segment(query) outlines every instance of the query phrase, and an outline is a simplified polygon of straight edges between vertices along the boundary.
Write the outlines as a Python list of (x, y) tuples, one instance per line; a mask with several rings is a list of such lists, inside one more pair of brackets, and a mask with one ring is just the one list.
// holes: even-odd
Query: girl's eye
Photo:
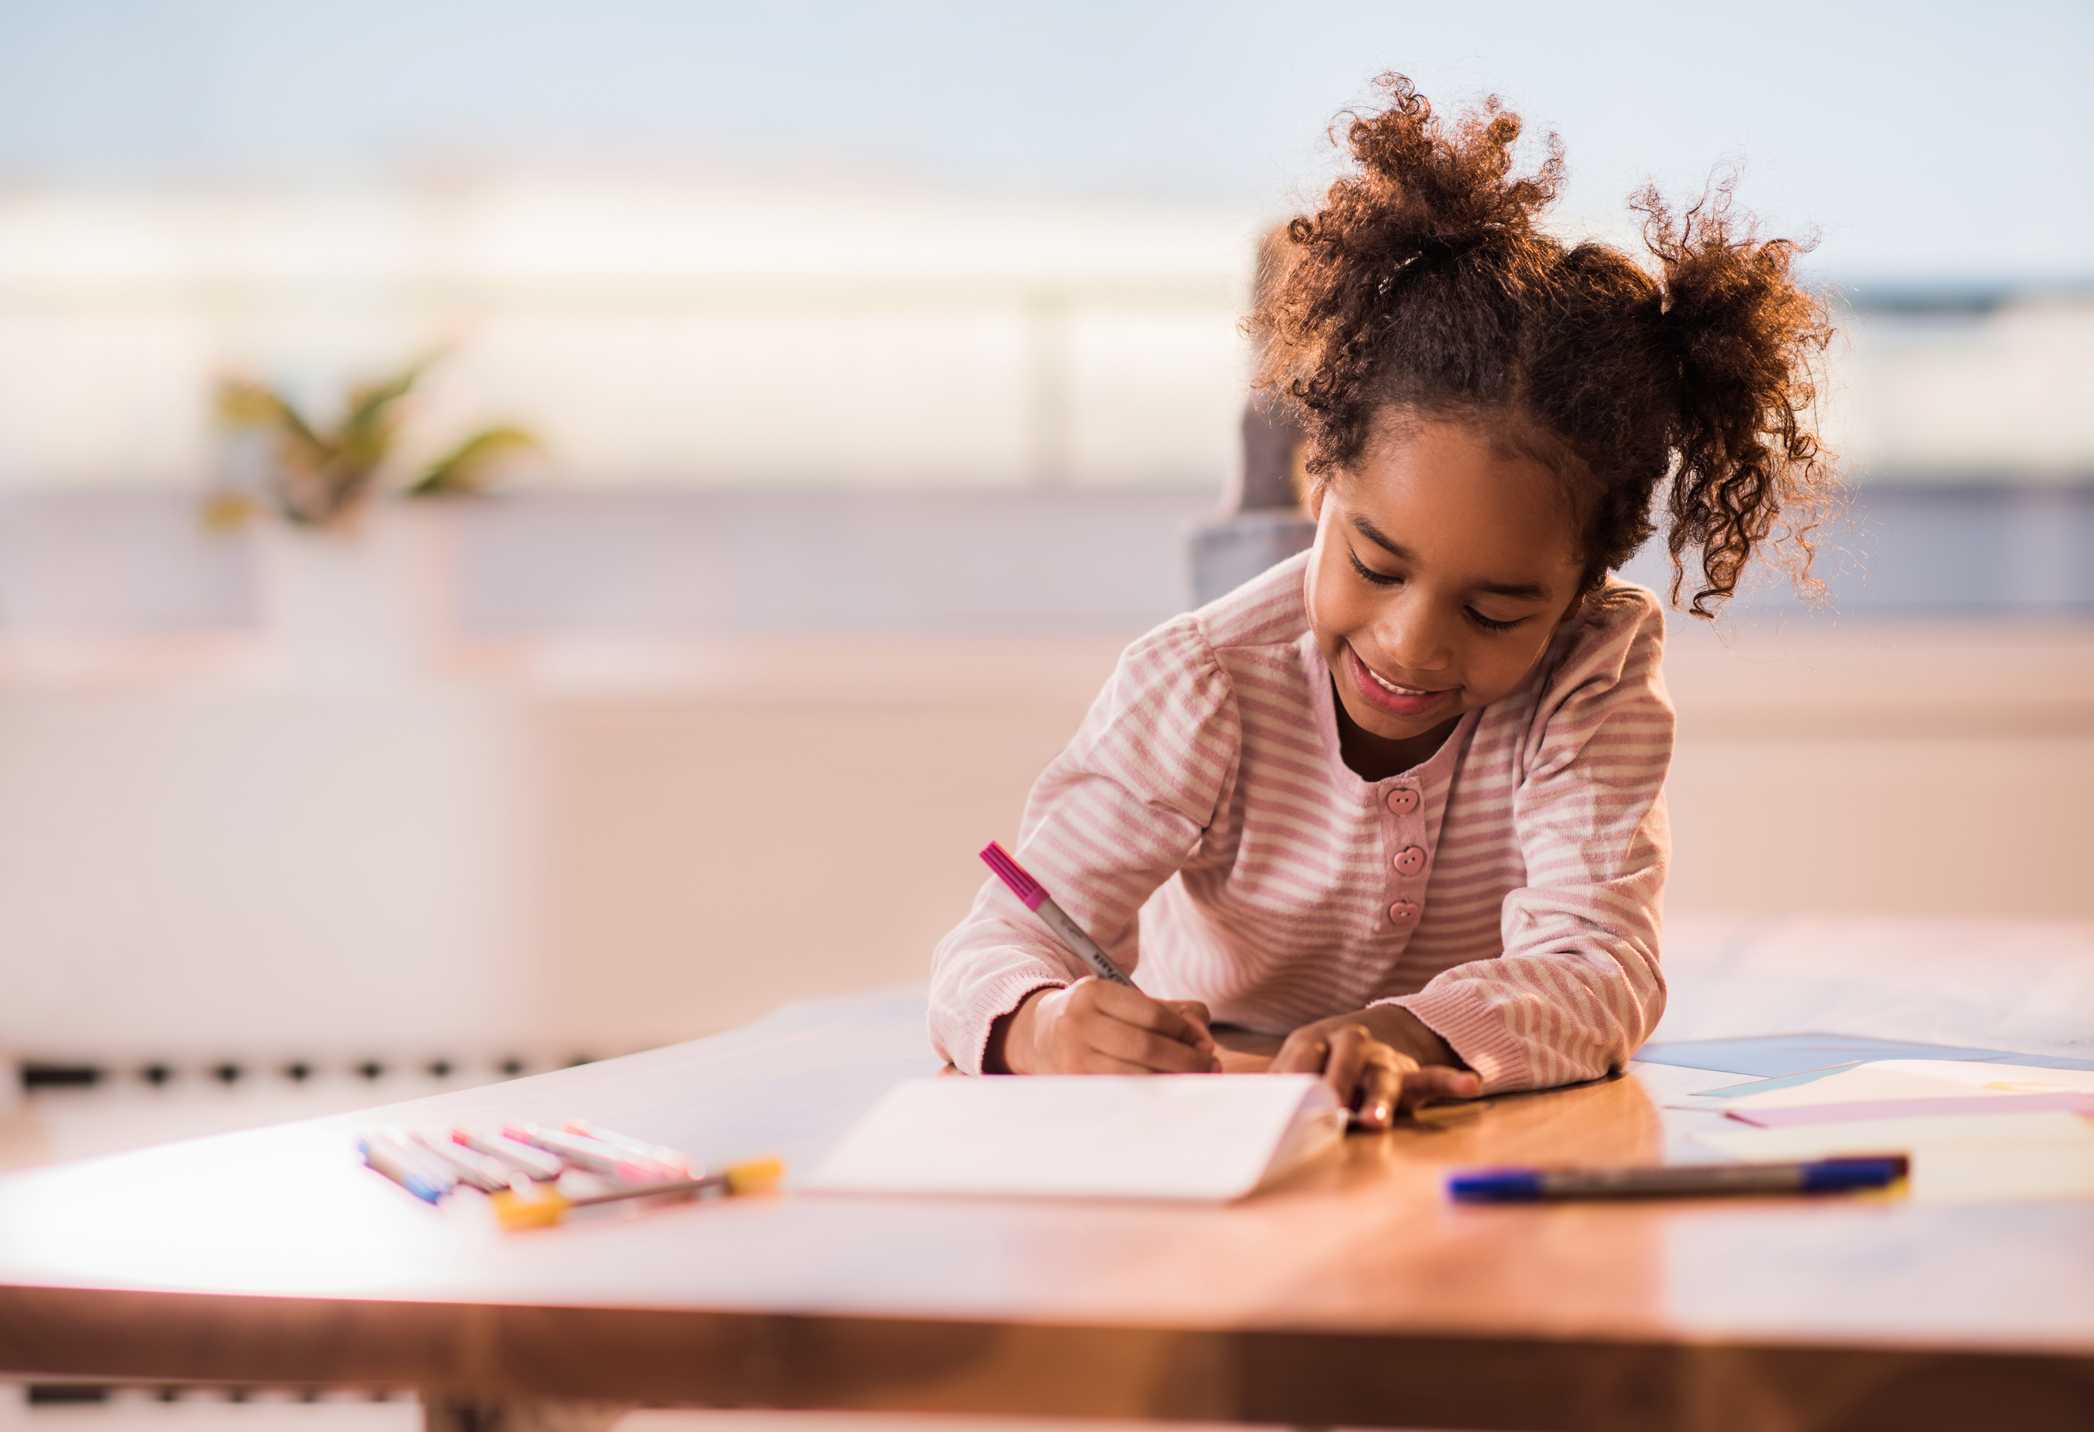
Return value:
[[(1348, 548), (1347, 554), (1353, 569), (1358, 576), (1370, 583), (1379, 586), (1393, 586), (1401, 583), (1404, 579), (1399, 575), (1383, 573), (1368, 567)], [(1525, 618), (1506, 620), (1493, 619), (1471, 607), (1464, 609), (1465, 617), (1481, 630), (1494, 633), (1508, 631), (1522, 624)]]
[(1465, 608), (1465, 614), (1478, 628), (1491, 632), (1504, 632), (1520, 625), (1524, 619), (1500, 620), (1490, 618), (1472, 608)]
[(1348, 548), (1347, 554), (1353, 569), (1361, 578), (1375, 585), (1388, 586), (1397, 584), (1403, 579), (1399, 576), (1380, 572), (1368, 567), (1360, 561), (1356, 554)]

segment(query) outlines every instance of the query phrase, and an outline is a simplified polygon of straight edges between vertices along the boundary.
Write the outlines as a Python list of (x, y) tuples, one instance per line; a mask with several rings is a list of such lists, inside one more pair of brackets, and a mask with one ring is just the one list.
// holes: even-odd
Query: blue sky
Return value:
[(1901, 5), (1355, 5), (1304, 11), (1272, 4), (706, 3), (373, 0), (354, 6), (246, 0), (14, 0), (0, 17), (0, 185), (90, 186), (238, 181), (359, 184), (434, 173), (759, 171), (883, 178), (972, 191), (1138, 195), (1280, 213), (1314, 191), (1332, 163), (1322, 127), (1383, 68), (1404, 68), (1443, 106), (1497, 90), (1538, 129), (1563, 133), (1573, 175), (1566, 210), (1604, 218), (1647, 176), (1688, 195), (1720, 159), (1744, 161), (1743, 199), (1774, 231), (1821, 230), (1817, 267), (1839, 278), (2002, 278), (2094, 275), (2094, 171), (2083, 146), (2094, 120), (2085, 74), (2094, 55), (2094, 8), (2082, 2), (1939, 8)]

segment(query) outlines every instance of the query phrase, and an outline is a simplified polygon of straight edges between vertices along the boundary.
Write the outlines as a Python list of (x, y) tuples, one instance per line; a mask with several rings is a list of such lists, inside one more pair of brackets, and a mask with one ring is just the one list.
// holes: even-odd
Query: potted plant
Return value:
[[(448, 623), (453, 534), (447, 520), (410, 520), (398, 503), (380, 520), (373, 520), (374, 498), (390, 489), (411, 500), (484, 493), (509, 460), (539, 444), (529, 431), (513, 424), (490, 425), (471, 433), (403, 480), (391, 476), (408, 397), (432, 362), (425, 358), (384, 379), (351, 389), (339, 420), (327, 427), (312, 420), (278, 389), (250, 379), (228, 376), (216, 388), (216, 418), (226, 430), (255, 438), (261, 470), (247, 486), (222, 486), (206, 498), (204, 521), (215, 530), (239, 529), (269, 510), (285, 520), (257, 527), (254, 549), (276, 665), (304, 673), (378, 675), (428, 663)], [(315, 534), (355, 534), (356, 541), (313, 542)]]
[[(261, 495), (284, 519), (298, 526), (330, 528), (355, 521), (372, 495), (399, 435), (402, 403), (434, 360), (425, 358), (380, 381), (353, 387), (341, 420), (329, 429), (311, 421), (278, 388), (243, 377), (222, 378), (216, 393), (216, 416), (226, 430), (258, 432), (271, 442)], [(402, 495), (417, 499), (482, 492), (492, 482), (504, 460), (539, 445), (534, 435), (518, 425), (502, 424), (484, 427), (461, 440), (404, 485)], [(236, 527), (254, 515), (260, 503), (248, 492), (222, 488), (207, 499), (206, 520), (216, 528)]]

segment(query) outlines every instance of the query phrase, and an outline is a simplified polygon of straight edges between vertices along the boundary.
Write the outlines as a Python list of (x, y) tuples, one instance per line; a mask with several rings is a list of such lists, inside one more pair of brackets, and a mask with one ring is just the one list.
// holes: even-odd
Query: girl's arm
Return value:
[[(1129, 646), (1074, 737), (1038, 778), (1025, 804), (1015, 854), (1060, 905), (1131, 976), (1138, 965), (1138, 911), (1147, 898), (1193, 855), (1235, 778), (1241, 733), (1233, 693), (1194, 617), (1187, 615), (1161, 626)], [(1036, 990), (1071, 984), (1089, 971), (994, 877), (984, 880), (967, 915), (934, 950), (929, 1003), (930, 1034), (937, 1051), (966, 1073), (980, 1073), (992, 1028)]]
[(1447, 969), (1416, 993), (1384, 1002), (1410, 1010), (1482, 1077), (1486, 1092), (1551, 1086), (1600, 1076), (1624, 1064), (1654, 1028), (1665, 1005), (1665, 984), (1659, 964), (1660, 901), (1671, 846), (1662, 788), (1673, 748), (1674, 713), (1659, 673), (1664, 619), (1655, 598), (1638, 588), (1613, 588), (1593, 620), (1600, 629), (1575, 646), (1545, 690), (1523, 750), (1523, 768), (1514, 798), (1514, 815), (1527, 881), (1506, 896), (1502, 916), (1503, 956)]

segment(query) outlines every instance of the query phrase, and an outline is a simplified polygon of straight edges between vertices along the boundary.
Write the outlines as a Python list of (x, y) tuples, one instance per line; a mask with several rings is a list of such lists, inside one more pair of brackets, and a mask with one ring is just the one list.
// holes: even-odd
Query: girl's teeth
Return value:
[(1371, 668), (1367, 668), (1371, 677), (1383, 688), (1397, 694), (1413, 696), (1425, 696), (1433, 693), (1399, 685), (1388, 681), (1375, 672)]

